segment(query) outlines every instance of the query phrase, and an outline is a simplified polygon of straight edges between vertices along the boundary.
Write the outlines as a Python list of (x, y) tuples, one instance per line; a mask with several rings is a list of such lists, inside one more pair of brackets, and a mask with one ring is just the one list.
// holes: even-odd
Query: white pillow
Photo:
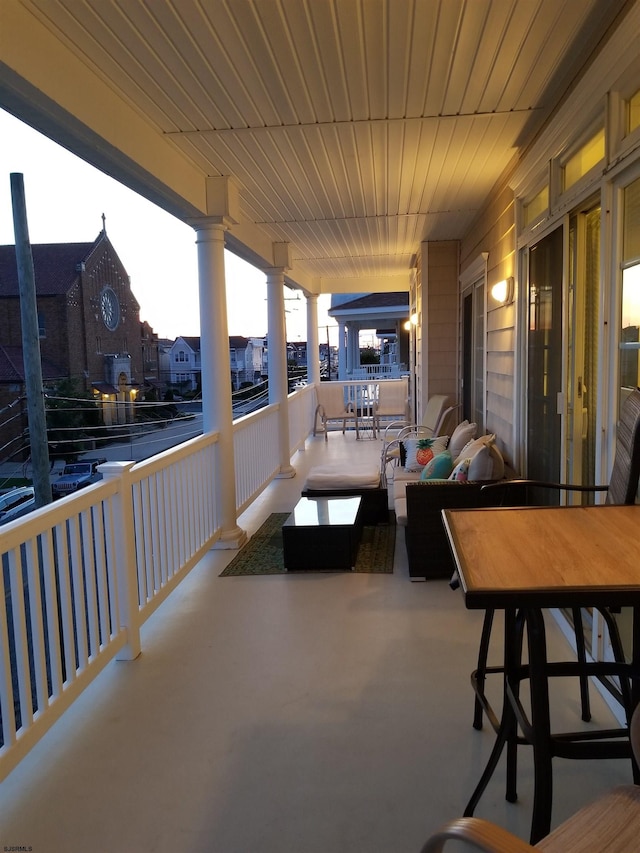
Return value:
[(484, 445), (471, 457), (468, 470), (468, 479), (472, 481), (485, 481), (493, 479), (493, 460), (490, 448)]
[(456, 459), (460, 454), (462, 450), (469, 442), (475, 438), (477, 430), (477, 424), (465, 420), (456, 426), (451, 436), (448, 447), (452, 457), (452, 459)]
[(479, 437), (469, 442), (462, 450), (454, 460), (454, 466), (464, 459), (471, 459), (483, 446), (489, 446), (489, 447), (495, 443), (496, 438), (495, 434), (488, 434)]
[(489, 445), (485, 445), (479, 448), (475, 454), (470, 460), (468, 472), (468, 479), (472, 481), (481, 481), (500, 480), (504, 475), (504, 461), (499, 450), (494, 444)]

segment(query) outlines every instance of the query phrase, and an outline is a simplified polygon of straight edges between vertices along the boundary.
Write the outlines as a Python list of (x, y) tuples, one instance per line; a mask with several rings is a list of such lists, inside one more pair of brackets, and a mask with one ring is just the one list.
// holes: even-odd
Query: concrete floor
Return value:
[[(483, 614), (466, 610), (461, 593), (452, 591), (446, 581), (410, 582), (400, 530), (393, 575), (335, 574), (219, 578), (235, 552), (212, 550), (148, 622), (143, 630), (143, 653), (134, 663), (112, 663), (10, 776), (0, 784), (0, 850), (25, 849), (40, 853), (303, 853), (417, 853), (425, 839), (444, 821), (461, 815), (493, 742), (492, 731), (472, 729), (473, 694), (469, 685)], [(380, 442), (335, 434), (308, 440), (307, 448), (294, 458), (297, 477), (274, 482), (239, 521), (252, 534), (270, 512), (288, 511), (296, 503), (309, 466), (330, 461), (379, 458)], [(554, 825), (604, 789), (631, 780), (627, 761), (571, 762), (555, 761)], [(522, 750), (518, 804), (505, 802), (502, 764), (476, 812), (528, 838), (532, 776), (529, 749)], [(579, 727), (578, 690), (574, 683), (554, 686), (558, 715), (572, 728)], [(593, 689), (594, 725), (612, 725), (612, 717)], [(566, 654), (560, 632), (550, 629), (551, 643)]]

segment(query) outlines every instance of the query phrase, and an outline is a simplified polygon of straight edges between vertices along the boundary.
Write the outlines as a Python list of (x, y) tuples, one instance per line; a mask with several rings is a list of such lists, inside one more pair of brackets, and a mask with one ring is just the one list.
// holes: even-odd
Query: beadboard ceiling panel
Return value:
[[(165, 143), (203, 176), (232, 176), (240, 188), (242, 216), (275, 242), (290, 242), (295, 263), (311, 278), (380, 277), (407, 273), (423, 240), (460, 239), (513, 154), (538, 128), (594, 50), (607, 27), (626, 4), (623, 0), (23, 0), (23, 5)], [(140, 165), (153, 172), (152, 162)]]

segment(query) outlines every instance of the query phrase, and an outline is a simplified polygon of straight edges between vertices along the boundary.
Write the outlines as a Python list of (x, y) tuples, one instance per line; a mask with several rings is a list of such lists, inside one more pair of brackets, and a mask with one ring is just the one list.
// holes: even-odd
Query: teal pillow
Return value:
[(450, 475), (453, 469), (453, 460), (450, 452), (445, 450), (432, 458), (423, 469), (421, 475), (421, 480), (442, 479), (447, 479)]

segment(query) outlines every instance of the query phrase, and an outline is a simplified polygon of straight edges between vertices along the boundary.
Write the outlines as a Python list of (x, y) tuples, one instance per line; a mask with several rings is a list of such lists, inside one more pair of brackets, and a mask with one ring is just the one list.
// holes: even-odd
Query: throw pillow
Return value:
[(505, 473), (505, 463), (502, 455), (496, 444), (492, 444), (490, 447), (490, 452), (493, 459), (493, 465), (492, 480), (499, 480), (503, 478)]
[(493, 475), (494, 461), (491, 452), (491, 448), (485, 445), (480, 448), (471, 459), (468, 469), (468, 479), (472, 481), (485, 481), (493, 479)]
[(469, 479), (468, 475), (470, 463), (470, 459), (464, 459), (455, 466), (449, 478), (450, 481), (465, 482)]
[(477, 427), (477, 423), (470, 423), (466, 419), (456, 426), (451, 436), (448, 447), (451, 453), (453, 459), (456, 459), (467, 444), (476, 437)]
[(454, 459), (454, 466), (459, 462), (466, 458), (471, 459), (482, 447), (493, 445), (496, 439), (495, 434), (487, 434), (470, 441)]
[(446, 450), (438, 454), (432, 458), (422, 470), (421, 480), (438, 479), (447, 479), (451, 473), (453, 468), (453, 462), (450, 451)]
[(449, 438), (448, 436), (440, 436), (431, 438), (424, 438), (406, 439), (402, 442), (404, 446), (405, 454), (405, 470), (413, 472), (421, 472), (424, 467), (433, 457), (446, 450)]

